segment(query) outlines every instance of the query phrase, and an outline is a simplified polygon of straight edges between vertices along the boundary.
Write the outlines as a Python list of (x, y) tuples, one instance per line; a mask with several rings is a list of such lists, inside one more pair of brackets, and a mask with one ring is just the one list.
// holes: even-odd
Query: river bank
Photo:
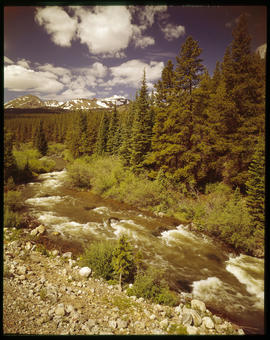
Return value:
[(227, 321), (213, 314), (206, 308), (204, 303), (185, 294), (181, 294), (181, 304), (176, 307), (152, 304), (142, 298), (130, 297), (123, 292), (119, 292), (117, 286), (110, 285), (101, 279), (94, 278), (93, 273), (87, 278), (80, 276), (80, 268), (77, 263), (75, 254), (69, 251), (67, 246), (54, 244), (49, 250), (41, 246), (42, 242), (47, 233), (46, 228), (38, 227), (33, 222), (32, 229), (28, 228), (23, 229), (19, 232), (12, 229), (4, 229), (4, 258), (3, 307), (3, 334), (70, 334), (74, 335), (85, 334), (174, 334), (226, 334), (241, 335), (245, 332), (238, 326)]
[(182, 293), (190, 299), (194, 298), (205, 302), (211, 312), (244, 327), (246, 333), (263, 334), (263, 289), (261, 279), (262, 263), (251, 258), (232, 255), (211, 240), (204, 237), (202, 233), (191, 233), (186, 226), (180, 224), (176, 219), (154, 214), (108, 198), (103, 198), (88, 191), (68, 187), (66, 182), (67, 172), (60, 167), (55, 171), (41, 175), (33, 182), (28, 184), (21, 188), (27, 209), (35, 219), (25, 219), (24, 224), (25, 228), (37, 228), (42, 222), (46, 227), (46, 234), (40, 235), (38, 242), (51, 252), (56, 248), (62, 253), (71, 251), (76, 258), (82, 251), (83, 246), (101, 239), (117, 239), (121, 233), (125, 233), (133, 244), (143, 251), (145, 262), (152, 264), (166, 271), (166, 279), (172, 289)]

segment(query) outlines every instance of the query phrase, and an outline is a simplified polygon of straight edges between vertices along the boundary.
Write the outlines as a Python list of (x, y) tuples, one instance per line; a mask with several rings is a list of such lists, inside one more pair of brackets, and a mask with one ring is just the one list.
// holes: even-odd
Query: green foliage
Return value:
[(9, 207), (5, 206), (4, 209), (4, 222), (3, 220), (4, 227), (11, 228), (19, 228), (21, 224), (22, 220), (22, 219), (19, 213), (17, 212), (12, 211)]
[(48, 145), (47, 141), (43, 127), (43, 123), (41, 120), (40, 123), (35, 133), (34, 145), (38, 150), (42, 156), (45, 156), (47, 153), (48, 149)]
[(4, 205), (6, 206), (13, 211), (15, 211), (20, 210), (23, 206), (21, 195), (21, 192), (17, 191), (6, 191), (8, 192), (4, 193)]
[(260, 239), (260, 242), (263, 243), (264, 236), (265, 214), (265, 147), (263, 138), (260, 138), (256, 146), (256, 147), (252, 162), (251, 162), (248, 173), (249, 175), (248, 180), (246, 184), (247, 190), (247, 203), (248, 209), (250, 213), (252, 222), (252, 227), (254, 235)]
[(169, 334), (184, 335), (188, 335), (188, 333), (186, 328), (187, 327), (181, 324), (171, 324), (171, 325), (168, 331)]
[(113, 269), (114, 267), (114, 272), (119, 278), (119, 288), (121, 291), (122, 284), (122, 280), (125, 280), (123, 281), (129, 280), (135, 270), (134, 253), (133, 246), (132, 248), (131, 244), (127, 239), (125, 235), (123, 235), (119, 238), (118, 243), (113, 252), (112, 263)]
[(127, 293), (130, 296), (134, 295), (138, 297), (142, 297), (150, 300), (155, 303), (164, 304), (171, 306), (178, 305), (179, 301), (175, 294), (169, 290), (168, 286), (166, 282), (163, 277), (163, 273), (161, 273), (158, 269), (153, 267), (149, 267), (146, 272), (139, 272), (136, 276), (133, 286), (128, 288)]
[(10, 176), (14, 176), (14, 175), (16, 171), (16, 161), (13, 152), (14, 135), (10, 132), (8, 132), (5, 128), (4, 131), (4, 176), (5, 182)]
[(80, 259), (79, 264), (82, 266), (87, 266), (91, 268), (94, 272), (97, 277), (101, 277), (107, 280), (114, 279), (114, 269), (112, 264), (113, 252), (116, 246), (115, 242), (109, 241), (101, 241), (95, 242), (90, 244), (85, 250), (83, 254)]
[(64, 151), (66, 148), (65, 144), (61, 143), (50, 143), (48, 146), (48, 150), (47, 155), (49, 156), (56, 155), (58, 156), (62, 156)]

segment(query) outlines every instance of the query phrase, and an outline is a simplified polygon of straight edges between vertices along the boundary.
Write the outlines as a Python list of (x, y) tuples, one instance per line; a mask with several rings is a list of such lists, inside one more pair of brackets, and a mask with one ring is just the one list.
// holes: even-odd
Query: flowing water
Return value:
[(264, 330), (264, 260), (244, 255), (236, 256), (227, 252), (208, 238), (198, 236), (188, 230), (187, 226), (179, 225), (169, 219), (158, 217), (153, 215), (114, 201), (105, 199), (91, 193), (72, 190), (65, 185), (66, 171), (64, 170), (39, 175), (38, 181), (26, 185), (23, 191), (23, 195), (31, 213), (43, 224), (47, 226), (49, 232), (58, 231), (62, 239), (78, 241), (85, 245), (94, 240), (117, 239), (121, 233), (125, 233), (135, 246), (142, 250), (145, 261), (165, 270), (167, 279), (174, 289), (192, 293), (194, 297), (203, 300), (209, 308), (226, 316), (245, 329), (252, 333), (262, 334)]

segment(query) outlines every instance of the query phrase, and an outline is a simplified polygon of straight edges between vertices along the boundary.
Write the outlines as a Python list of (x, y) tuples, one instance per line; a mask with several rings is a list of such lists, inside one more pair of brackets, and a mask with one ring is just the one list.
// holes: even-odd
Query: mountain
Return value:
[(99, 99), (95, 98), (91, 99), (87, 99), (81, 98), (69, 100), (64, 102), (55, 100), (43, 100), (33, 95), (25, 95), (12, 100), (4, 104), (4, 109), (24, 109), (47, 108), (45, 109), (52, 108), (57, 108), (65, 110), (82, 110), (104, 108), (112, 108), (114, 105), (119, 106), (124, 105), (129, 103), (129, 100), (122, 96), (115, 95), (111, 97)]

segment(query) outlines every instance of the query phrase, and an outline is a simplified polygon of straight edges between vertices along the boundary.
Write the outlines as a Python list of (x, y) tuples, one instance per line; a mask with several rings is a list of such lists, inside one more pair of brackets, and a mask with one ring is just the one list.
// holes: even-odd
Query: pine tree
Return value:
[(151, 144), (152, 131), (153, 123), (153, 118), (151, 110), (149, 110), (149, 100), (147, 87), (146, 80), (145, 69), (143, 75), (142, 83), (137, 101), (136, 110), (133, 123), (132, 130), (131, 153), (131, 164), (134, 170), (138, 170), (142, 168), (147, 154), (150, 150)]
[(47, 154), (48, 148), (47, 140), (45, 136), (45, 133), (43, 127), (43, 121), (40, 121), (40, 122), (35, 134), (35, 139), (34, 144), (35, 146), (41, 154), (43, 156), (45, 156)]
[(7, 128), (4, 128), (4, 180), (7, 181), (10, 176), (13, 176), (17, 167), (16, 161), (13, 152), (14, 135), (10, 132), (5, 129)]
[(253, 233), (257, 232), (262, 234), (264, 229), (265, 217), (265, 211), (264, 207), (265, 197), (265, 149), (264, 140), (262, 136), (261, 136), (256, 146), (252, 161), (250, 164), (248, 172), (248, 179), (246, 183), (247, 193), (247, 203), (251, 216), (253, 224)]
[(226, 137), (229, 144), (230, 155), (228, 155), (227, 160), (224, 164), (225, 172), (231, 185), (237, 185), (243, 190), (248, 174), (248, 167), (251, 159), (253, 144), (259, 133), (264, 133), (264, 125), (265, 79), (265, 71), (262, 62), (258, 56), (251, 52), (250, 44), (251, 40), (247, 27), (247, 17), (242, 15), (233, 31), (233, 41), (226, 51), (222, 66), (222, 74), (225, 84), (227, 95), (234, 106), (234, 110), (229, 113), (230, 119), (230, 132)]
[(122, 235), (118, 241), (118, 245), (113, 252), (112, 265), (114, 269), (115, 274), (119, 276), (119, 289), (121, 292), (122, 288), (122, 282), (123, 278), (128, 276), (132, 268), (133, 270), (134, 268), (134, 260), (133, 249), (131, 245), (128, 241), (125, 235)]
[(108, 133), (107, 146), (107, 150), (108, 154), (113, 155), (111, 154), (116, 154), (118, 150), (120, 142), (119, 141), (119, 122), (118, 113), (115, 105), (111, 116), (110, 119)]
[(95, 153), (98, 155), (104, 155), (107, 149), (107, 140), (109, 125), (109, 120), (107, 114), (104, 112), (103, 111), (99, 127), (96, 144), (95, 147)]

